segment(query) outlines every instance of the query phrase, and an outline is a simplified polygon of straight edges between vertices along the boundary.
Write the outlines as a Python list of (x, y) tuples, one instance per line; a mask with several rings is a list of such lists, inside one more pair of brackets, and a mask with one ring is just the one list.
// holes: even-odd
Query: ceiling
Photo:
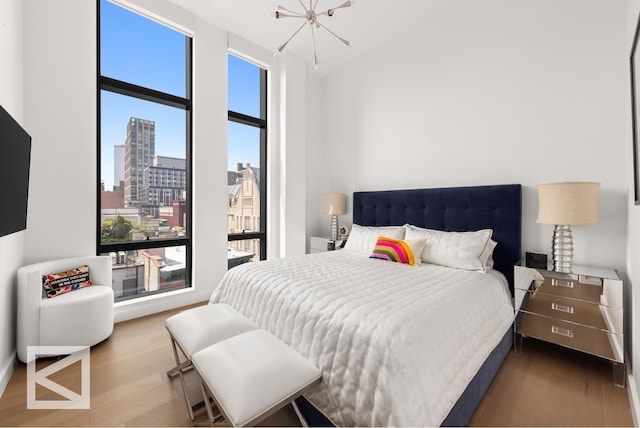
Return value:
[[(322, 28), (316, 30), (316, 42), (319, 65), (318, 74), (322, 75), (332, 72), (351, 60), (356, 58), (380, 43), (405, 29), (417, 25), (452, 0), (358, 0), (350, 7), (336, 10), (333, 17), (323, 16), (317, 20), (341, 37), (350, 41), (352, 46), (348, 48), (337, 39)], [(274, 51), (291, 36), (302, 23), (300, 19), (290, 18), (275, 19), (272, 15), (278, 5), (297, 12), (304, 12), (300, 1), (308, 2), (310, 0), (169, 0), (188, 10), (217, 27), (235, 34), (270, 51)], [(305, 26), (290, 42), (284, 50), (307, 61), (312, 70), (312, 41), (309, 27)], [(338, 6), (345, 0), (318, 0), (317, 12)]]

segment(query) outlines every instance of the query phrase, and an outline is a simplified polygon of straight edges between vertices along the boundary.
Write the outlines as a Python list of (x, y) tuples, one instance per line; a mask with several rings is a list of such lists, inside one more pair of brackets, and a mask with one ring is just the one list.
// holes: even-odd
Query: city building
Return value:
[(120, 180), (118, 186), (114, 185), (112, 191), (106, 191), (104, 187), (104, 183), (101, 183), (101, 210), (110, 209), (119, 209), (124, 208), (124, 181)]
[(155, 122), (153, 121), (132, 117), (127, 124), (127, 130), (125, 146), (124, 181), (125, 186), (124, 193), (124, 201), (126, 207), (142, 207), (146, 204), (141, 200), (140, 195), (144, 182), (146, 168), (153, 165), (153, 161), (155, 154)]
[(167, 225), (173, 228), (177, 227), (182, 228), (186, 226), (186, 201), (182, 200), (176, 200), (169, 206), (163, 206), (159, 207), (158, 212), (158, 218), (166, 221)]
[[(123, 190), (123, 185), (125, 178), (124, 167), (125, 163), (126, 145), (114, 145), (114, 167), (113, 190)], [(115, 188), (118, 186), (118, 189)]]
[[(235, 171), (236, 183), (228, 185), (228, 233), (232, 233), (252, 232), (260, 230), (260, 168), (252, 167), (248, 162), (245, 167), (242, 163), (238, 163), (236, 173)], [(256, 239), (236, 241), (229, 242), (230, 249), (238, 251), (252, 254), (253, 260), (259, 260), (260, 242)], [(230, 182), (233, 175), (229, 170), (228, 175)]]
[[(139, 199), (147, 215), (155, 217), (159, 216), (159, 207), (172, 207), (175, 201), (184, 201), (184, 196), (187, 184), (186, 161), (187, 160), (183, 159), (158, 156), (153, 158), (153, 164), (145, 169), (143, 185), (139, 192)], [(182, 219), (179, 224), (183, 225)]]

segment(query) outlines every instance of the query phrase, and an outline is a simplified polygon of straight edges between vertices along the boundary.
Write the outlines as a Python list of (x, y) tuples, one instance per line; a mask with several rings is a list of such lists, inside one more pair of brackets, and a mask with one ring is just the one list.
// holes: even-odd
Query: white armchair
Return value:
[[(108, 338), (113, 331), (114, 317), (114, 296), (112, 286), (112, 273), (111, 258), (107, 256), (86, 256), (48, 261), (25, 266), (19, 269), (17, 275), (18, 286), (17, 329), (17, 354), (20, 361), (27, 362), (27, 346), (92, 346)], [(88, 264), (92, 285), (48, 299), (43, 292), (42, 275), (51, 274), (70, 270)]]

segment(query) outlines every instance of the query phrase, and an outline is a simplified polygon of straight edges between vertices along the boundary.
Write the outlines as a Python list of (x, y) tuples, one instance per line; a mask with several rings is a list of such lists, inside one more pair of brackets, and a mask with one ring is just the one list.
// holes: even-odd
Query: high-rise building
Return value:
[[(124, 183), (125, 177), (124, 169), (125, 161), (125, 155), (126, 149), (125, 145), (114, 145), (114, 169), (113, 190), (115, 191), (117, 186), (119, 186), (122, 180)], [(121, 191), (124, 189), (116, 189)]]
[(144, 208), (145, 202), (141, 200), (141, 193), (144, 183), (145, 168), (153, 165), (153, 159), (155, 155), (155, 122), (153, 121), (131, 117), (127, 125), (127, 133), (125, 145), (125, 153), (124, 176), (125, 187), (124, 191), (125, 207), (137, 207)]

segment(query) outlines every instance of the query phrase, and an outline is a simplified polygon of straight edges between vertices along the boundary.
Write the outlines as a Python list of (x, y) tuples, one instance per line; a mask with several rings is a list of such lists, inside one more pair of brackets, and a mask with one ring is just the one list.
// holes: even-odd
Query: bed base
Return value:
[[(513, 326), (511, 326), (504, 335), (500, 342), (485, 361), (478, 372), (474, 377), (443, 422), (441, 426), (467, 426), (479, 404), (513, 345)], [(309, 425), (317, 427), (331, 427), (335, 426), (327, 417), (302, 396), (296, 399), (296, 403)]]
[(448, 415), (443, 422), (441, 426), (467, 426), (479, 404), (512, 347), (513, 343), (513, 326), (511, 326), (505, 334), (500, 342), (492, 352), (467, 387)]

